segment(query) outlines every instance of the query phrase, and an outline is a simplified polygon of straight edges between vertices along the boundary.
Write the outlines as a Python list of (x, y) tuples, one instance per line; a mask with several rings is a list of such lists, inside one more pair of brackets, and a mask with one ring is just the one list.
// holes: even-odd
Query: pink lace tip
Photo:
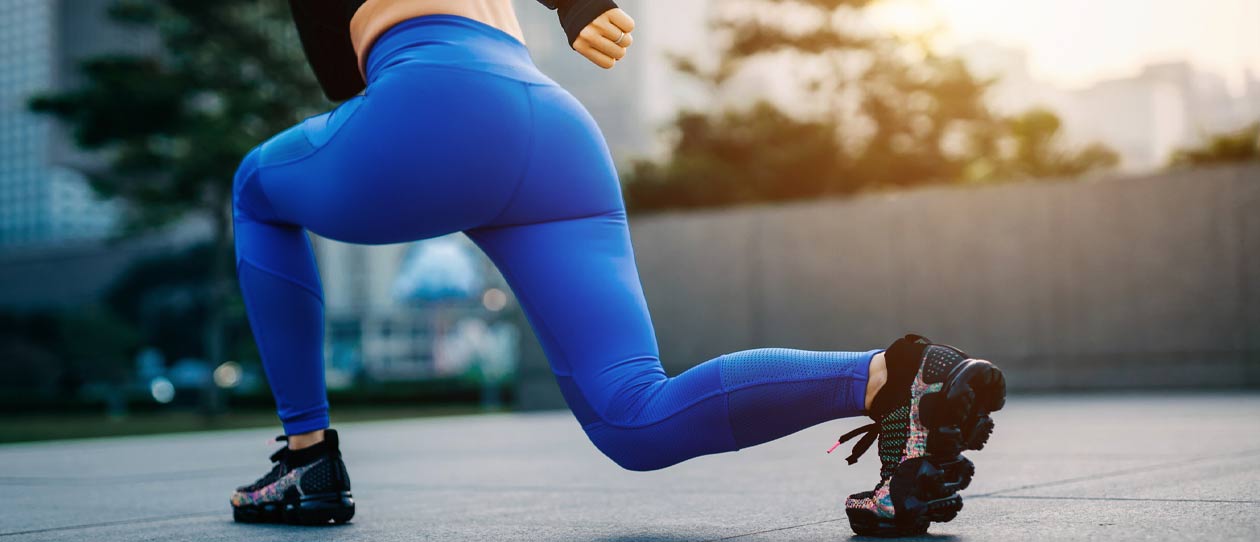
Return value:
[(838, 441), (838, 442), (834, 444), (831, 448), (828, 449), (826, 453), (830, 454), (831, 453), (837, 448), (840, 446), (841, 442)]

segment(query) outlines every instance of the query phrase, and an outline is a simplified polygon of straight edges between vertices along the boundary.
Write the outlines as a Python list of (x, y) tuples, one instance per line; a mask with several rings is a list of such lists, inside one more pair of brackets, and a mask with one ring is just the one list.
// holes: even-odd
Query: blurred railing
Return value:
[[(672, 374), (729, 351), (767, 346), (825, 350), (861, 350), (884, 347), (902, 333), (916, 332), (1001, 363), (1016, 389), (1246, 387), (1260, 386), (1260, 164), (1091, 181), (1031, 182), (982, 187), (933, 188), (849, 199), (685, 214), (665, 214), (631, 219), (640, 270), (667, 370)], [(561, 405), (537, 346), (527, 345), (523, 354), (519, 395), (525, 408)]]

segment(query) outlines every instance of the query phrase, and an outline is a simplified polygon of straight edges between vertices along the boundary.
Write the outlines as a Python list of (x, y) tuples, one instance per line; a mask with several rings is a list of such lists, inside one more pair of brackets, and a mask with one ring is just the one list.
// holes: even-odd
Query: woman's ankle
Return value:
[(874, 399), (887, 381), (887, 370), (884, 351), (872, 356), (868, 370), (868, 379), (865, 396), (864, 407), (867, 411), (870, 409)]
[(324, 441), (324, 430), (320, 429), (315, 431), (287, 436), (288, 449), (292, 450), (300, 450), (320, 443)]

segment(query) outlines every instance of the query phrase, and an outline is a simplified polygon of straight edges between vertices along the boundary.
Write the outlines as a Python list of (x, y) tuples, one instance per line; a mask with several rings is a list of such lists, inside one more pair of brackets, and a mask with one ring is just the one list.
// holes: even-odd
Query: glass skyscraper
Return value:
[(53, 119), (31, 113), (27, 104), (32, 95), (60, 88), (73, 79), (78, 59), (108, 47), (118, 30), (105, 28), (104, 9), (108, 2), (97, 0), (1, 0), (0, 5), (0, 247), (59, 243), (63, 241), (101, 238), (111, 233), (117, 221), (118, 205), (97, 200), (82, 175), (65, 165), (75, 153), (65, 130), (58, 127)]

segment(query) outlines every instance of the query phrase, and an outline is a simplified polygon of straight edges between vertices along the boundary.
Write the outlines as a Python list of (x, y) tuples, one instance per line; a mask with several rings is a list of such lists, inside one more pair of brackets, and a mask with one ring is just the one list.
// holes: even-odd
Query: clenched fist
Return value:
[(619, 7), (607, 11), (596, 18), (581, 31), (578, 38), (572, 44), (573, 49), (597, 65), (605, 69), (613, 68), (616, 61), (625, 57), (628, 47), (634, 42), (630, 33), (634, 30), (634, 20)]

